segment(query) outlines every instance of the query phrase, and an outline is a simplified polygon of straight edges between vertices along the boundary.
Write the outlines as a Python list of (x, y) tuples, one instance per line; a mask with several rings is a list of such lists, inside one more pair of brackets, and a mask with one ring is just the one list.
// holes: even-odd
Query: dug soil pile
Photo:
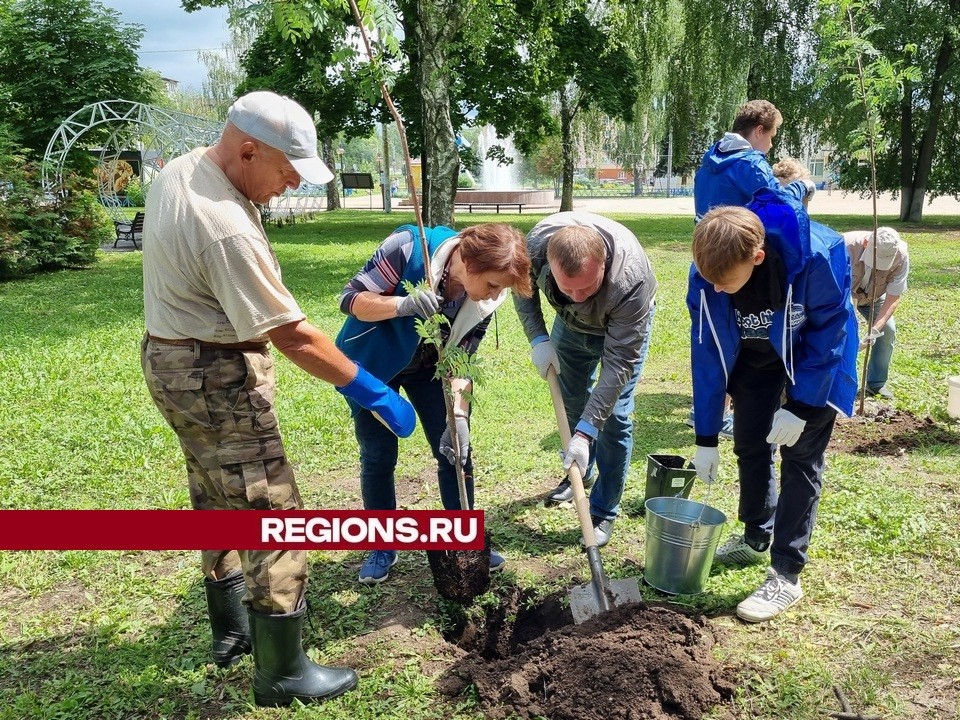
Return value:
[(873, 400), (867, 400), (863, 415), (856, 415), (850, 418), (838, 417), (830, 444), (830, 450), (874, 456), (896, 456), (924, 447), (935, 445), (955, 445), (960, 443), (960, 434), (938, 424), (929, 416), (920, 418), (904, 410), (899, 410)]
[(450, 669), (439, 685), (446, 694), (456, 697), (470, 684), (475, 685), (486, 716), (495, 719), (511, 717), (532, 718), (540, 716), (556, 720), (699, 720), (703, 715), (732, 696), (735, 686), (732, 671), (721, 669), (711, 654), (714, 637), (702, 616), (687, 615), (666, 607), (635, 604), (616, 608), (577, 626), (560, 600), (566, 593), (532, 604), (516, 590), (478, 624), (467, 620), (451, 639), (469, 651), (467, 656)]

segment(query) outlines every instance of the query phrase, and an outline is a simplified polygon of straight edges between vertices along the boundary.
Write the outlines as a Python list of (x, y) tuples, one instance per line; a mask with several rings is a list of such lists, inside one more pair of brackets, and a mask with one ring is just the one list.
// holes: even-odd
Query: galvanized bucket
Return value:
[(711, 568), (714, 555), (726, 517), (723, 512), (702, 503), (677, 497), (658, 497), (645, 501), (646, 518), (645, 581), (654, 588), (669, 594), (698, 594), (702, 591)]

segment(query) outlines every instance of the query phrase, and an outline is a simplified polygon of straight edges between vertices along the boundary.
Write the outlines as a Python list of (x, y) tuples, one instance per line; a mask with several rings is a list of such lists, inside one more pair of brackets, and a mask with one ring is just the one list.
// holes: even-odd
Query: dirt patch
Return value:
[(917, 449), (942, 444), (960, 444), (960, 434), (940, 425), (928, 416), (921, 418), (903, 410), (899, 410), (879, 403), (867, 402), (864, 414), (848, 418), (838, 417), (829, 448), (836, 451), (875, 456), (898, 456)]
[(427, 550), (427, 557), (433, 575), (435, 588), (440, 596), (452, 601), (467, 605), (490, 588), (490, 550), (491, 536), (488, 530), (485, 535), (485, 546), (483, 550)]
[(577, 626), (561, 600), (567, 593), (551, 596), (534, 604), (515, 588), (502, 604), (488, 613), (485, 623), (465, 622), (451, 638), (469, 651), (437, 684), (446, 695), (457, 696), (471, 684), (475, 686), (486, 716), (494, 719), (510, 717), (531, 718), (543, 716), (556, 720), (696, 720), (732, 696), (736, 684), (731, 673), (720, 668), (712, 656), (713, 634), (702, 616), (684, 614), (668, 607), (637, 604), (620, 607)]

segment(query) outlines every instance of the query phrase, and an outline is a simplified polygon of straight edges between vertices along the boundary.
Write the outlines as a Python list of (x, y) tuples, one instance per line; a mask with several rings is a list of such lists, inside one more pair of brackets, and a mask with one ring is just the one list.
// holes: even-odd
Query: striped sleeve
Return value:
[(414, 239), (413, 234), (408, 231), (403, 231), (392, 234), (384, 241), (366, 264), (346, 285), (340, 298), (340, 310), (349, 315), (355, 298), (359, 293), (366, 291), (381, 295), (392, 295), (399, 284), (412, 252)]

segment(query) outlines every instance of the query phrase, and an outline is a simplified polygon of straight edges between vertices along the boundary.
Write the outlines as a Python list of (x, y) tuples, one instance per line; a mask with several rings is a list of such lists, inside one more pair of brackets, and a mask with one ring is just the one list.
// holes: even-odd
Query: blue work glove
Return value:
[(345, 386), (336, 388), (338, 392), (368, 410), (390, 430), (399, 437), (405, 438), (412, 434), (416, 426), (415, 412), (411, 404), (394, 390), (372, 375), (358, 364), (357, 376)]
[(437, 313), (443, 298), (437, 296), (432, 290), (427, 289), (423, 289), (415, 294), (400, 297), (396, 306), (397, 316), (400, 317), (416, 315), (422, 318), (426, 319)]
[(449, 426), (445, 429), (440, 441), (439, 448), (440, 451), (452, 465), (456, 466), (457, 455), (458, 455), (461, 468), (465, 466), (468, 458), (470, 443), (469, 423), (466, 416), (455, 416), (457, 438), (459, 446), (459, 453), (455, 450), (453, 445)]

